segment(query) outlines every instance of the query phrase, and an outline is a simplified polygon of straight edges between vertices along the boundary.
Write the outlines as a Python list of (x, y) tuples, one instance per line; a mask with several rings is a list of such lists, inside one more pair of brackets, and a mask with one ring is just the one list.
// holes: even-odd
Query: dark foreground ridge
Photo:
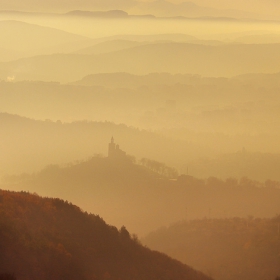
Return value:
[(13, 275), (17, 279), (41, 280), (48, 279), (56, 280), (67, 279), (94, 279), (99, 280), (108, 279), (147, 280), (151, 279), (162, 280), (182, 279), (195, 280), (210, 280), (205, 275), (163, 254), (149, 249), (141, 245), (135, 236), (131, 236), (124, 226), (120, 230), (105, 223), (103, 219), (98, 216), (81, 211), (77, 206), (56, 198), (42, 198), (37, 195), (24, 192), (0, 191), (0, 275)]

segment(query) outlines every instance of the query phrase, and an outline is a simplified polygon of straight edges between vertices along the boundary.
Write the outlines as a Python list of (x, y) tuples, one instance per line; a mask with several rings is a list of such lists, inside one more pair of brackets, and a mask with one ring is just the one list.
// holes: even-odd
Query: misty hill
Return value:
[[(278, 180), (279, 176), (277, 171), (280, 135), (279, 79), (276, 77), (260, 84), (261, 76), (249, 80), (238, 78), (231, 79), (221, 78), (208, 78), (192, 75), (156, 73), (140, 76), (123, 73), (103, 73), (86, 77), (75, 85), (63, 85), (58, 83), (30, 82), (0, 82), (0, 97), (1, 111), (32, 118), (37, 125), (29, 127), (29, 122), (22, 121), (19, 117), (2, 114), (2, 145), (1, 173), (11, 173), (38, 170), (51, 163), (62, 163), (87, 158), (95, 153), (107, 154), (106, 148), (109, 140), (113, 134), (126, 148), (128, 153), (133, 154), (138, 158), (149, 157), (175, 167), (183, 173), (189, 170), (189, 174), (202, 178), (213, 176), (224, 178), (232, 176), (239, 178), (247, 176), (253, 179), (264, 181), (268, 179)], [(264, 158), (253, 165), (251, 161), (239, 162), (222, 160), (221, 154), (234, 154), (244, 148), (253, 153), (260, 152)], [(20, 135), (25, 129), (25, 141)], [(10, 116), (16, 124), (10, 125)], [(115, 125), (120, 123), (127, 124), (122, 126)], [(25, 158), (29, 158), (28, 163), (24, 162)], [(94, 125), (100, 123), (99, 129)], [(139, 131), (131, 127), (139, 127)], [(35, 119), (43, 120), (36, 123)], [(266, 159), (271, 153), (271, 159)]]
[(130, 10), (133, 13), (148, 13), (153, 14), (160, 17), (180, 17), (178, 16), (185, 17), (193, 18), (206, 17), (224, 17), (247, 18), (260, 18), (257, 14), (239, 10), (229, 9), (218, 9), (211, 7), (211, 3), (206, 6), (199, 5), (191, 1), (184, 1), (180, 3), (172, 3), (171, 1), (159, 0), (155, 0), (157, 1), (140, 2)]
[[(186, 218), (221, 217), (231, 217), (235, 216), (244, 217), (251, 215), (259, 217), (272, 217), (280, 211), (280, 182), (269, 181), (265, 184), (245, 178), (238, 180), (234, 178), (229, 178), (224, 181), (214, 177), (203, 180), (187, 175), (176, 176), (176, 172), (164, 164), (154, 160), (144, 159), (135, 162), (130, 156), (127, 160), (119, 159), (113, 160), (109, 157), (95, 156), (87, 160), (62, 166), (51, 165), (34, 174), (25, 174), (7, 177), (2, 189), (23, 190), (37, 193), (41, 195), (52, 197), (59, 197), (72, 201), (86, 210), (100, 215), (110, 223), (120, 227), (123, 223), (135, 233), (143, 235), (161, 226), (170, 224)], [(125, 150), (122, 144), (121, 149)]]
[(264, 34), (260, 35), (250, 35), (239, 37), (235, 40), (238, 42), (240, 42), (248, 44), (258, 44), (256, 43), (265, 44), (276, 44), (280, 43), (280, 36), (277, 34)]
[(92, 55), (59, 54), (48, 56), (39, 56), (20, 60), (4, 64), (0, 63), (0, 78), (5, 79), (11, 75), (15, 76), (17, 80), (36, 80), (51, 81), (70, 82), (80, 79), (89, 74), (99, 73), (124, 72), (136, 74), (146, 74), (152, 72), (187, 73), (198, 74), (205, 76), (217, 77), (222, 76), (226, 77), (235, 76), (240, 74), (261, 72), (265, 73), (272, 72), (279, 72), (279, 65), (280, 57), (278, 44), (236, 45), (227, 45), (211, 46), (182, 43), (174, 43), (158, 43), (139, 46), (106, 54)]
[(239, 76), (234, 77), (235, 80), (240, 82), (244, 85), (254, 85), (260, 87), (264, 86), (268, 88), (273, 88), (273, 89), (280, 86), (279, 79), (280, 76), (280, 72), (275, 72), (277, 73), (266, 73), (268, 74), (262, 73), (250, 73), (242, 75), (237, 75)]
[[(15, 82), (17, 76), (9, 75), (6, 79), (14, 82), (0, 82), (1, 94), (0, 98), (2, 111), (39, 119), (47, 119), (67, 121), (80, 120), (106, 120), (147, 129), (174, 129), (168, 136), (188, 140), (193, 139), (202, 146), (207, 145), (210, 152), (216, 145), (208, 145), (209, 140), (204, 137), (200, 139), (189, 133), (218, 133), (241, 138), (237, 140), (224, 141), (223, 146), (219, 145), (220, 152), (233, 152), (249, 146), (255, 151), (274, 152), (280, 152), (277, 140), (279, 132), (279, 81), (276, 74), (269, 78), (257, 78), (250, 80), (237, 77), (232, 79), (224, 78), (210, 78), (187, 74), (153, 73), (145, 75), (133, 75), (129, 73), (102, 73), (86, 76), (82, 80), (66, 85), (48, 82)], [(250, 141), (254, 136), (264, 138), (260, 141)], [(263, 134), (275, 134), (269, 138)], [(227, 148), (221, 150), (222, 146)]]
[(225, 178), (229, 177), (238, 178), (246, 177), (265, 182), (265, 181), (269, 182), (269, 180), (276, 181), (280, 181), (279, 171), (280, 165), (280, 154), (276, 154), (255, 152), (250, 152), (245, 149), (231, 154), (225, 154), (212, 158), (204, 159), (200, 159), (189, 164), (189, 168), (194, 176), (205, 177), (205, 178), (211, 176), (211, 174), (215, 174), (218, 178)]
[(43, 4), (39, 1), (27, 2), (23, 10), (21, 1), (15, 0), (12, 4), (8, 1), (4, 1), (2, 4), (2, 10), (18, 10), (48, 12), (67, 12), (71, 10), (108, 11), (109, 10), (123, 10), (131, 14), (147, 14), (154, 13), (158, 16), (185, 16), (189, 17), (212, 16), (224, 17), (226, 16), (242, 18), (256, 18), (277, 19), (279, 18), (277, 12), (279, 12), (279, 7), (275, 1), (255, 1), (254, 5), (239, 1), (234, 3), (218, 3), (215, 1), (199, 1), (195, 0), (189, 1), (184, 1), (180, 3), (174, 3), (174, 1), (138, 1), (128, 0), (116, 1), (112, 0), (94, 1), (86, 0), (81, 3), (75, 1), (66, 4), (64, 1), (57, 1), (51, 0)]
[(154, 33), (156, 34), (145, 35), (139, 34), (135, 35), (131, 34), (124, 34), (112, 36), (107, 37), (99, 38), (96, 40), (105, 41), (124, 40), (129, 41), (133, 41), (145, 43), (148, 42), (153, 43), (162, 41), (162, 42), (166, 41), (181, 42), (187, 42), (191, 41), (198, 40), (196, 37), (188, 34), (180, 33), (159, 33), (161, 34)]
[(99, 216), (82, 212), (80, 208), (68, 202), (55, 198), (44, 198), (24, 192), (17, 193), (0, 190), (0, 221), (1, 225), (0, 236), (1, 259), (0, 266), (0, 273), (13, 273), (18, 280), (25, 279), (85, 279), (154, 279), (192, 279), (199, 279), (204, 280), (211, 279), (200, 273), (187, 266), (164, 255), (141, 246), (136, 237), (132, 237), (123, 225), (119, 231), (116, 227), (107, 225)]
[(146, 18), (150, 18), (154, 19), (159, 18), (178, 18), (182, 19), (184, 18), (188, 19), (199, 18), (209, 19), (214, 18), (221, 20), (221, 19), (238, 18), (253, 18), (251, 19), (259, 18), (259, 15), (239, 10), (231, 10), (217, 9), (209, 7), (204, 6), (200, 6), (190, 1), (177, 4), (162, 0), (157, 1), (143, 2), (134, 2), (134, 7), (125, 11), (121, 9), (102, 11), (95, 10), (93, 11), (82, 10), (77, 10), (66, 13), (67, 16), (83, 17), (112, 18), (122, 18), (124, 19), (129, 17)]
[(68, 16), (88, 17), (94, 17), (111, 18), (124, 18), (128, 17), (128, 14), (124, 11), (120, 10), (102, 11), (88, 11), (74, 10), (76, 11), (71, 11), (65, 14)]
[(21, 2), (16, 0), (13, 6), (8, 2), (3, 3), (2, 10), (20, 10), (29, 11), (33, 13), (65, 13), (74, 10), (82, 10), (97, 11), (120, 10), (125, 10), (132, 5), (134, 5), (134, 1), (126, 0), (119, 2), (112, 0), (94, 1), (86, 0), (82, 3), (74, 1), (66, 4), (62, 1), (57, 1), (51, 0), (43, 4), (41, 2), (35, 1), (31, 3), (26, 3), (25, 9), (21, 9)]
[(168, 85), (173, 84), (180, 83), (188, 83), (191, 75), (182, 75), (178, 74), (176, 75), (172, 75), (168, 73), (150, 73), (146, 75), (135, 75), (128, 73), (122, 73), (102, 73), (89, 75), (85, 77), (79, 81), (72, 83), (76, 85), (93, 86), (103, 86), (115, 88), (136, 88), (142, 86), (155, 85), (159, 85), (163, 83)]
[(184, 221), (165, 228), (161, 228), (151, 233), (143, 239), (143, 243), (152, 248), (160, 251), (191, 265), (195, 268), (200, 270), (218, 280), (222, 279), (227, 280), (241, 279), (248, 280), (255, 279), (259, 280), (264, 279), (273, 279), (280, 274), (279, 260), (280, 242), (280, 235), (279, 230), (280, 220), (280, 216), (272, 219), (244, 218), (211, 219)]
[[(263, 98), (266, 94), (261, 92), (261, 87), (268, 89), (274, 88), (280, 86), (279, 80), (280, 72), (264, 74), (265, 73), (249, 73), (242, 75), (235, 76), (231, 78), (221, 77), (208, 77), (192, 74), (173, 74), (166, 72), (161, 72), (149, 73), (145, 75), (136, 75), (126, 72), (117, 72), (115, 73), (100, 73), (87, 75), (80, 80), (72, 83), (71, 84), (86, 86), (101, 86), (113, 88), (134, 88), (146, 86), (167, 86), (174, 85), (172, 86), (184, 85), (193, 86), (191, 90), (196, 91), (196, 87), (200, 87), (205, 89), (212, 90), (213, 86), (217, 87), (216, 95), (219, 94), (219, 100), (226, 98), (231, 101), (244, 101), (244, 91), (241, 95), (242, 88), (247, 87), (246, 92), (247, 92), (246, 97), (248, 98), (255, 99), (260, 97)], [(239, 88), (235, 94), (223, 94), (223, 92), (230, 92), (228, 91)], [(179, 89), (174, 89), (174, 96)], [(203, 100), (201, 100), (202, 105)]]
[(192, 75), (188, 74), (182, 75), (184, 74), (178, 74), (172, 75), (169, 73), (150, 73), (146, 75), (135, 75), (128, 73), (117, 73), (104, 73), (92, 74), (85, 77), (79, 81), (72, 83), (76, 85), (91, 86), (101, 86), (121, 88), (135, 88), (143, 86), (166, 85), (173, 85), (178, 83), (183, 84), (190, 84), (192, 79), (196, 78)]
[(190, 35), (177, 33), (172, 33), (168, 34), (164, 34), (142, 35), (118, 35), (100, 38), (95, 39), (95, 44), (87, 48), (76, 51), (75, 53), (82, 54), (98, 54), (112, 52), (116, 51), (135, 47), (147, 44), (155, 43), (170, 42), (188, 42), (206, 44), (219, 44), (223, 43), (218, 41), (204, 40), (199, 40), (195, 37)]
[(9, 49), (3, 48), (1, 46), (0, 51), (0, 61), (10, 61), (24, 57), (24, 53), (17, 51)]
[(85, 54), (89, 55), (96, 54), (107, 53), (116, 51), (130, 48), (141, 45), (142, 43), (134, 41), (124, 40), (113, 40), (111, 41), (107, 41), (99, 43), (81, 50), (76, 51), (75, 53), (80, 54)]
[(15, 53), (13, 57), (11, 52), (9, 57), (3, 57), (2, 61), (14, 60), (23, 56), (29, 56), (37, 54), (50, 54), (53, 52), (61, 52), (64, 48), (69, 49), (72, 44), (83, 44), (78, 47), (84, 46), (89, 40), (89, 38), (83, 36), (77, 35), (56, 29), (33, 24), (26, 23), (21, 21), (9, 20), (0, 21), (0, 36), (5, 39), (0, 41), (0, 48), (8, 49), (15, 52), (19, 52), (22, 54)]
[(143, 11), (147, 11), (149, 13), (157, 15), (162, 17), (169, 16), (173, 17), (179, 16), (198, 17), (196, 16), (206, 15), (203, 13), (212, 12), (210, 11), (214, 9), (204, 8), (202, 7), (197, 5), (192, 2), (183, 2), (179, 4), (174, 4), (168, 1), (153, 1), (149, 2), (145, 2), (139, 3), (139, 5), (135, 7), (136, 11), (138, 9)]
[(197, 5), (192, 2), (183, 2), (179, 4), (174, 4), (168, 1), (152, 1), (150, 2), (146, 2), (138, 3), (140, 4), (133, 9), (144, 11), (146, 11), (149, 13), (154, 14), (158, 16), (164, 17), (169, 16), (173, 17), (180, 16), (196, 17), (208, 12), (207, 16), (212, 9), (203, 8), (203, 7)]
[(150, 41), (148, 42), (165, 41), (169, 41), (180, 42), (189, 41), (197, 39), (197, 38), (191, 35), (186, 34), (174, 33), (168, 33), (164, 34), (165, 33), (161, 34), (143, 35), (122, 35), (121, 38), (126, 38), (132, 40), (144, 42)]
[[(121, 124), (115, 124), (111, 122), (91, 121), (80, 121), (66, 122), (46, 120), (42, 121), (31, 119), (5, 113), (0, 113), (0, 121), (3, 134), (1, 140), (1, 154), (0, 165), (1, 175), (6, 174), (17, 174), (17, 173), (38, 171), (48, 164), (61, 164), (78, 160), (84, 160), (96, 154), (107, 155), (107, 149), (109, 141), (113, 134), (121, 146), (125, 146), (126, 152), (135, 156), (139, 159), (143, 157), (152, 158), (159, 161), (163, 161), (172, 166), (176, 166), (175, 163), (186, 159), (186, 154), (190, 160), (197, 153), (201, 153), (203, 148), (199, 146), (195, 146), (193, 143), (169, 139), (156, 133), (145, 130), (141, 130)], [(21, 137), (24, 131), (24, 138)]]
[(86, 1), (79, 3), (74, 2), (66, 6), (62, 3), (53, 2), (51, 1), (40, 6), (36, 5), (36, 2), (33, 2), (33, 6), (25, 7), (25, 12), (20, 12), (22, 6), (14, 4), (12, 7), (7, 3), (3, 3), (2, 14), (15, 14), (20, 15), (20, 14), (32, 16), (43, 16), (50, 15), (58, 16), (57, 12), (70, 16), (79, 17), (91, 17), (114, 18), (126, 18), (130, 16), (135, 16), (164, 17), (174, 18), (179, 17), (193, 18), (208, 17), (216, 17), (220, 18), (223, 17), (246, 18), (257, 19), (268, 18), (255, 13), (234, 9), (219, 9), (211, 7), (211, 4), (205, 6), (199, 5), (196, 3), (189, 1), (178, 3), (173, 3), (170, 1), (151, 1), (147, 2), (126, 0), (117, 3), (111, 0), (101, 1), (96, 1), (92, 2)]

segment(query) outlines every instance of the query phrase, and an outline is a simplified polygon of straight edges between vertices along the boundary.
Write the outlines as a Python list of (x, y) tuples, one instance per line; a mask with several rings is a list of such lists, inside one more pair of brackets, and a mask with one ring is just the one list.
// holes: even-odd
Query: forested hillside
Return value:
[(142, 242), (152, 248), (166, 253), (206, 273), (216, 279), (231, 280), (239, 279), (248, 280), (254, 279), (259, 280), (268, 279), (273, 279), (280, 274), (280, 216), (270, 219), (263, 219), (250, 217), (246, 218), (210, 219), (194, 220), (181, 222), (173, 225), (167, 228), (162, 228), (149, 234)]
[(88, 279), (104, 280), (109, 279), (115, 280), (120, 279), (150, 280), (167, 279), (209, 280), (211, 279), (185, 265), (160, 253), (149, 250), (141, 245), (135, 236), (131, 236), (124, 226), (118, 229), (105, 223), (103, 219), (98, 216), (81, 211), (80, 208), (68, 202), (55, 198), (42, 198), (37, 195), (24, 192), (18, 193), (0, 190), (0, 274), (14, 274), (18, 280), (35, 280)]

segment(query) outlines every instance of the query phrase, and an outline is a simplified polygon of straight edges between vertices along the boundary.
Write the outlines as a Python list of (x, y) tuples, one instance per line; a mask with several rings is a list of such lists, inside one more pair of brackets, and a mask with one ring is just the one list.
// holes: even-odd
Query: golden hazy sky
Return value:
[[(36, 10), (45, 11), (55, 10), (59, 11), (64, 10), (71, 10), (73, 7), (83, 9), (94, 9), (95, 6), (97, 10), (98, 9), (105, 9), (120, 8), (126, 9), (138, 3), (136, 2), (152, 2), (156, 1), (158, 2), (166, 0), (136, 0), (138, 1), (130, 0), (75, 0), (70, 2), (65, 0), (57, 0), (59, 1), (51, 0), (46, 1), (32, 0), (16, 0), (12, 1), (8, 0), (1, 0), (1, 5), (0, 10), (10, 9), (13, 10)], [(264, 15), (275, 15), (279, 14), (280, 6), (280, 1), (276, 0), (234, 0), (236, 1), (228, 0), (194, 0), (190, 1), (172, 0), (167, 1), (172, 3), (177, 4), (185, 2), (192, 2), (198, 5), (206, 7), (210, 7), (218, 9), (236, 9), (248, 11), (255, 13), (260, 13)]]

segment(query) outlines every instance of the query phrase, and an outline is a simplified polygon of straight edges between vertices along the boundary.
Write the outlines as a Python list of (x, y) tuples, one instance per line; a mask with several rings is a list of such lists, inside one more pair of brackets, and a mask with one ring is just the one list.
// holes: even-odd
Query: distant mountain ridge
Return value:
[[(61, 50), (70, 49), (71, 51), (71, 46), (75, 44), (85, 46), (91, 39), (84, 36), (78, 35), (57, 29), (24, 22), (16, 20), (2, 20), (0, 23), (0, 37), (5, 39), (0, 42), (0, 61), (6, 61), (15, 60), (19, 58), (41, 54), (50, 54), (60, 52)], [(7, 57), (5, 54), (1, 49), (5, 49), (10, 53)]]
[[(122, 10), (132, 15), (145, 15), (149, 14), (158, 17), (176, 17), (180, 16), (193, 18), (198, 17), (210, 16), (211, 17), (224, 17), (247, 18), (265, 18), (262, 16), (257, 13), (239, 10), (237, 9), (220, 9), (212, 7), (210, 3), (206, 6), (200, 5), (190, 1), (185, 1), (177, 4), (168, 1), (160, 0), (146, 2), (138, 1), (124, 0), (116, 2), (111, 0), (101, 1), (91, 1), (87, 0), (82, 3), (79, 3), (74, 1), (67, 5), (60, 3), (55, 3), (53, 0), (43, 6), (40, 6), (33, 1), (33, 7), (29, 6), (27, 9), (31, 11), (39, 11), (42, 13), (58, 12), (62, 13), (71, 10), (98, 11), (118, 10)], [(3, 10), (10, 10), (21, 6), (15, 4), (12, 6), (7, 3), (3, 3)]]
[(210, 46), (181, 42), (157, 42), (138, 46), (126, 49), (98, 55), (57, 54), (46, 56), (38, 56), (5, 63), (0, 63), (0, 79), (5, 79), (11, 75), (15, 76), (17, 80), (37, 80), (48, 81), (71, 82), (82, 78), (87, 75), (105, 72), (109, 73), (116, 72), (128, 72), (139, 75), (154, 72), (168, 72), (172, 74), (180, 73), (184, 74), (188, 73), (216, 77), (230, 77), (242, 74), (257, 72), (269, 73), (280, 71), (280, 61), (279, 44), (237, 44)]
[(61, 12), (39, 12), (30, 10), (30, 11), (15, 10), (11, 9), (0, 10), (0, 15), (19, 16), (32, 16), (30, 17), (39, 16), (46, 17), (50, 16), (55, 18), (64, 17), (68, 17), (75, 16), (73, 17), (98, 18), (125, 18), (162, 19), (179, 19), (177, 18), (186, 19), (220, 19), (251, 20), (256, 21), (269, 20), (269, 18), (258, 15), (260, 14), (245, 11), (230, 9), (220, 9), (204, 6), (200, 6), (192, 2), (184, 2), (177, 4), (161, 0), (160, 1), (146, 2), (140, 2), (132, 7), (128, 8), (113, 6), (101, 9), (97, 7), (88, 8), (76, 5), (65, 9)]
[(101, 11), (89, 11), (75, 10), (67, 13), (64, 15), (71, 16), (89, 17), (93, 17), (118, 18), (124, 18), (128, 17), (128, 13), (124, 11), (120, 10)]

